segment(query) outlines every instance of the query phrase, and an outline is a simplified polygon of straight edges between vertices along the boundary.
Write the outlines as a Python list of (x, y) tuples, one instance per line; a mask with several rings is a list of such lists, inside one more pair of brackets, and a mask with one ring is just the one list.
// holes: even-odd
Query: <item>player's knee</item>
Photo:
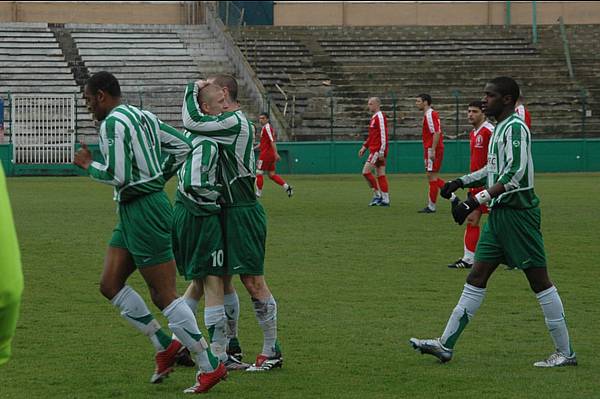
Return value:
[(529, 283), (531, 288), (533, 292), (537, 294), (538, 293), (546, 290), (552, 287), (553, 286), (552, 282), (548, 279), (544, 279), (546, 280), (532, 282), (531, 280)]
[(101, 280), (99, 289), (101, 294), (106, 298), (109, 300), (111, 300), (120, 292), (123, 287), (123, 285), (121, 284), (117, 284), (113, 282), (105, 280)]
[(469, 274), (466, 279), (466, 282), (470, 285), (480, 288), (485, 288), (487, 283), (487, 276), (474, 268), (473, 268)]
[(256, 175), (263, 175), (263, 171), (259, 169), (256, 170)]
[(265, 296), (266, 285), (263, 278), (259, 278), (262, 276), (242, 276), (241, 278), (242, 282), (247, 290), (251, 297), (256, 298), (261, 298)]

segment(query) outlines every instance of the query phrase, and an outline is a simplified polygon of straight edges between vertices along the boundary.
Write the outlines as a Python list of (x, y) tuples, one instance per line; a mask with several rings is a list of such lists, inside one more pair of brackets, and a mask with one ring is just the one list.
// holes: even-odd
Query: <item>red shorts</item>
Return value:
[[(474, 196), (478, 193), (484, 190), (484, 188), (483, 187), (480, 187), (476, 188), (471, 188), (469, 189), (469, 193), (473, 196)], [(489, 210), (486, 204), (483, 204), (479, 206), (479, 209), (483, 215), (489, 213)]]
[(258, 170), (267, 171), (275, 171), (275, 167), (276, 161), (274, 160), (265, 160), (259, 159), (257, 162), (257, 168)]
[(444, 152), (443, 148), (439, 149), (439, 147), (436, 151), (433, 163), (429, 162), (428, 153), (428, 149), (424, 149), (424, 162), (425, 170), (428, 172), (439, 172), (441, 168), (443, 157)]
[(384, 154), (384, 157), (379, 157), (379, 153), (377, 152), (370, 152), (368, 157), (367, 162), (377, 167), (385, 166), (386, 164), (386, 155), (388, 154)]

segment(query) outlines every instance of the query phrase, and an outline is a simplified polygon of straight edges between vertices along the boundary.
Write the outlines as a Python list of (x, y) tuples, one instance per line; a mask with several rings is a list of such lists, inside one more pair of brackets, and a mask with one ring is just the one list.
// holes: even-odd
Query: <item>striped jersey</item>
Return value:
[(486, 166), (476, 172), (460, 177), (466, 187), (477, 187), (485, 184), (488, 188), (499, 182), (505, 186), (505, 192), (492, 200), (489, 207), (500, 206), (521, 209), (533, 208), (539, 205), (539, 200), (534, 191), (534, 173), (533, 160), (531, 154), (531, 135), (526, 123), (515, 112), (497, 125), (490, 139), (488, 150), (488, 158)]
[(220, 195), (220, 187), (217, 183), (217, 172), (218, 146), (216, 142), (208, 138), (196, 135), (186, 132), (192, 143), (193, 149), (182, 166), (177, 172), (178, 178), (178, 190), (176, 194), (176, 201), (181, 202), (189, 212), (197, 216), (216, 214), (220, 213), (220, 206), (217, 202)]
[(104, 159), (104, 163), (94, 161), (88, 169), (89, 175), (96, 180), (114, 186), (114, 199), (119, 202), (127, 202), (137, 197), (162, 190), (166, 182), (184, 161), (191, 150), (191, 143), (184, 135), (172, 127), (164, 123), (160, 119), (150, 112), (141, 110), (131, 105), (122, 104), (112, 109), (100, 126), (99, 144), (100, 150)]
[(254, 190), (255, 182), (255, 160), (253, 146), (254, 125), (250, 122), (241, 110), (223, 113), (217, 116), (203, 114), (197, 101), (198, 87), (194, 82), (187, 85), (182, 110), (182, 118), (186, 129), (193, 134), (210, 137), (219, 144), (219, 157), (218, 161), (219, 169), (218, 181), (223, 187), (222, 195), (224, 206), (250, 205), (257, 201)]

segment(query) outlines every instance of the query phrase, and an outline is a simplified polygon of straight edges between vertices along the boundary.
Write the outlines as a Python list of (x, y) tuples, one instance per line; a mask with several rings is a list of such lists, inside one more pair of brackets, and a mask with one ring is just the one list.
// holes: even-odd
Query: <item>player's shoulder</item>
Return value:
[(494, 125), (490, 122), (489, 121), (485, 121), (482, 127), (482, 130), (486, 131), (490, 133), (494, 133), (493, 132), (495, 128)]

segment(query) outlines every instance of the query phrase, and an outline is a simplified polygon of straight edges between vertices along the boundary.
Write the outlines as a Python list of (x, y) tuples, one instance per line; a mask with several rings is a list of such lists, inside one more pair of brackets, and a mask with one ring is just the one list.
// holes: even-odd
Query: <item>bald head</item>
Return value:
[(378, 97), (370, 97), (368, 101), (368, 110), (375, 113), (380, 111), (381, 101)]
[(224, 95), (223, 91), (221, 87), (215, 84), (208, 84), (201, 89), (198, 93), (198, 102), (203, 113), (210, 115), (217, 115), (222, 113), (224, 109)]

